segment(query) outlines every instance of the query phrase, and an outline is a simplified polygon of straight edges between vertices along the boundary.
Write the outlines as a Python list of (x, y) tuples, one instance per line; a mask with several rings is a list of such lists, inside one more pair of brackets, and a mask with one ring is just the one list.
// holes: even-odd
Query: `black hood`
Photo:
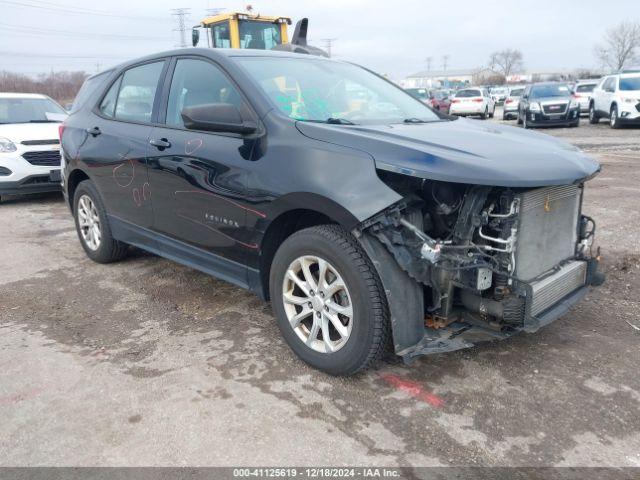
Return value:
[(569, 143), (544, 134), (518, 128), (474, 120), (458, 119), (421, 124), (399, 124), (368, 126), (329, 125), (304, 122), (296, 122), (300, 132), (308, 137), (357, 149), (368, 153), (374, 158), (377, 168), (428, 179), (462, 183), (515, 187), (530, 187), (569, 184), (579, 182), (597, 173), (601, 167), (596, 161)]

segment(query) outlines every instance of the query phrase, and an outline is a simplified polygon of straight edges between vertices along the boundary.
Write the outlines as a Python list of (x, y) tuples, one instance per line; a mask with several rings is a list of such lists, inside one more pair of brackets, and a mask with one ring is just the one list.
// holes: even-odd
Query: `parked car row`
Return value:
[(451, 101), (449, 92), (444, 90), (431, 90), (424, 88), (409, 88), (405, 90), (410, 94), (438, 111), (445, 113), (449, 113)]

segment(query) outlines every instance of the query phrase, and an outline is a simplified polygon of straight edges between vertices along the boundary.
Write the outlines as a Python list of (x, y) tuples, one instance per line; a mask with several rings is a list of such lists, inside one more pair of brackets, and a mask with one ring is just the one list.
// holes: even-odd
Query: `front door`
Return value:
[(251, 164), (249, 160), (253, 141), (238, 134), (195, 131), (186, 129), (181, 116), (182, 108), (211, 103), (228, 103), (239, 108), (244, 117), (253, 115), (245, 101), (236, 88), (218, 66), (207, 60), (190, 57), (177, 59), (170, 84), (167, 102), (165, 126), (156, 126), (151, 133), (148, 162), (150, 187), (153, 193), (155, 231), (234, 262), (245, 264), (247, 250), (256, 250), (258, 246), (250, 242), (245, 228), (247, 215), (264, 215), (246, 204), (246, 169)]

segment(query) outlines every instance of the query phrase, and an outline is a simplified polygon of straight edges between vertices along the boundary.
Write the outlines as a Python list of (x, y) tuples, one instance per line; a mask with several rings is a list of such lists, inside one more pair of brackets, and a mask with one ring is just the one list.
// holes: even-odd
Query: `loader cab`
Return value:
[(291, 19), (287, 17), (270, 17), (247, 13), (225, 13), (204, 18), (200, 25), (193, 29), (193, 46), (197, 45), (200, 39), (199, 28), (203, 29), (203, 34), (206, 33), (208, 47), (219, 48), (232, 48), (270, 50), (289, 43), (287, 27), (291, 24)]

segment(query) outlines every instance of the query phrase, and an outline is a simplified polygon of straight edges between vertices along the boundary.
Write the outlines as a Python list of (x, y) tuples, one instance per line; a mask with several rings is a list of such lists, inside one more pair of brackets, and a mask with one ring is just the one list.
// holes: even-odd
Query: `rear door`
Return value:
[[(239, 109), (244, 119), (257, 119), (237, 87), (218, 65), (202, 57), (178, 57), (165, 83), (163, 101), (166, 106), (162, 126), (156, 126), (151, 133), (149, 159), (149, 182), (153, 192), (154, 216), (153, 230), (231, 261), (244, 264), (247, 251), (258, 247), (248, 241), (245, 226), (247, 213), (254, 216), (262, 214), (246, 205), (246, 173), (251, 164), (249, 160), (254, 143), (252, 138), (234, 133), (219, 133), (189, 130), (185, 128), (181, 115), (182, 108), (207, 104), (224, 103), (233, 105)], [(216, 268), (222, 268), (229, 263), (224, 262)]]
[(102, 98), (91, 117), (91, 121), (87, 129), (87, 138), (80, 151), (82, 159), (90, 169), (91, 176), (104, 200), (109, 214), (136, 225), (149, 228), (153, 220), (150, 185), (148, 179), (146, 160), (149, 138), (159, 99), (159, 86), (167, 61), (162, 59), (129, 68), (116, 78)]

